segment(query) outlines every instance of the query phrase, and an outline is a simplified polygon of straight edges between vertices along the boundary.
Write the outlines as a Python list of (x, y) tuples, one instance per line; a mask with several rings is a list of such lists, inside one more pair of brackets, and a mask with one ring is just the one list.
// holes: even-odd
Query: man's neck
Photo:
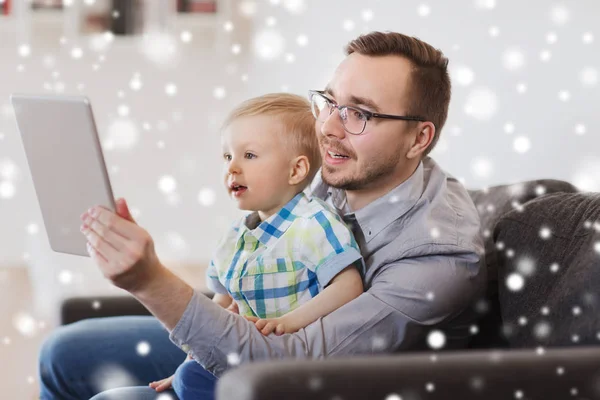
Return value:
[(346, 197), (348, 205), (352, 211), (356, 211), (366, 206), (376, 200), (384, 196), (392, 190), (410, 178), (418, 167), (420, 162), (417, 162), (407, 166), (402, 174), (391, 174), (387, 177), (383, 177), (364, 189), (350, 191), (346, 189)]

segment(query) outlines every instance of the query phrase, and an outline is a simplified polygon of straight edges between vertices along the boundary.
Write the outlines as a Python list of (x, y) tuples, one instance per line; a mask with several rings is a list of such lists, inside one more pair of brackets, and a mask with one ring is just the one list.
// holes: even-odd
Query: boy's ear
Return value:
[(291, 161), (291, 165), (289, 179), (289, 185), (296, 185), (304, 181), (309, 174), (310, 169), (310, 165), (309, 161), (307, 157), (302, 155), (295, 158)]

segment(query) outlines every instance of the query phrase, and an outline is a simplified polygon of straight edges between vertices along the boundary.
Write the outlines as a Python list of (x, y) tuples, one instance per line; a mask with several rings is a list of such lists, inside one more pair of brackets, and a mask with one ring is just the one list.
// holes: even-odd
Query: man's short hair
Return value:
[(394, 32), (373, 32), (359, 36), (347, 44), (345, 48), (346, 55), (356, 53), (368, 56), (378, 56), (397, 55), (408, 59), (413, 65), (410, 81), (409, 91), (412, 99), (406, 111), (408, 114), (422, 116), (433, 123), (436, 129), (434, 137), (429, 147), (424, 151), (423, 156), (429, 154), (436, 144), (446, 120), (451, 96), (451, 83), (447, 67), (448, 60), (441, 51), (417, 38)]

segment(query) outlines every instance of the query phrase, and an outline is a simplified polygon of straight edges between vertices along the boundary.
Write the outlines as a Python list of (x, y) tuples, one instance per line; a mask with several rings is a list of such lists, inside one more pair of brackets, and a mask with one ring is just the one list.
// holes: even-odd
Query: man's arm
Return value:
[[(330, 314), (293, 334), (263, 336), (249, 321), (237, 315), (227, 312), (200, 293), (194, 292), (180, 320), (173, 329), (165, 321), (172, 322), (170, 311), (160, 315), (154, 314), (171, 330), (170, 339), (181, 348), (190, 348), (195, 359), (209, 371), (218, 376), (229, 368), (228, 359), (243, 363), (260, 360), (291, 358), (318, 358), (393, 351), (412, 348), (423, 340), (431, 326), (454, 317), (470, 305), (485, 285), (485, 274), (480, 272), (479, 258), (473, 253), (466, 252), (462, 254), (431, 256), (408, 259), (382, 267), (368, 291)], [(155, 296), (146, 293), (143, 297), (154, 304), (161, 303)], [(154, 313), (153, 305), (144, 303)]]

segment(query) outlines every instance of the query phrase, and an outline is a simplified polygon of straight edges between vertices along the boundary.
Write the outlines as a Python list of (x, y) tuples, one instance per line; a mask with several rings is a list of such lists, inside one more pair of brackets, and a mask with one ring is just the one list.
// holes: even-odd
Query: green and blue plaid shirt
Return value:
[(356, 265), (363, 276), (364, 266), (358, 245), (351, 232), (333, 208), (318, 198), (309, 198), (304, 192), (300, 192), (277, 213), (261, 223), (256, 211), (239, 220), (220, 242), (207, 271), (207, 285), (213, 292), (231, 295), (238, 305), (240, 315), (272, 318), (284, 315), (316, 296), (341, 271), (352, 264)]

